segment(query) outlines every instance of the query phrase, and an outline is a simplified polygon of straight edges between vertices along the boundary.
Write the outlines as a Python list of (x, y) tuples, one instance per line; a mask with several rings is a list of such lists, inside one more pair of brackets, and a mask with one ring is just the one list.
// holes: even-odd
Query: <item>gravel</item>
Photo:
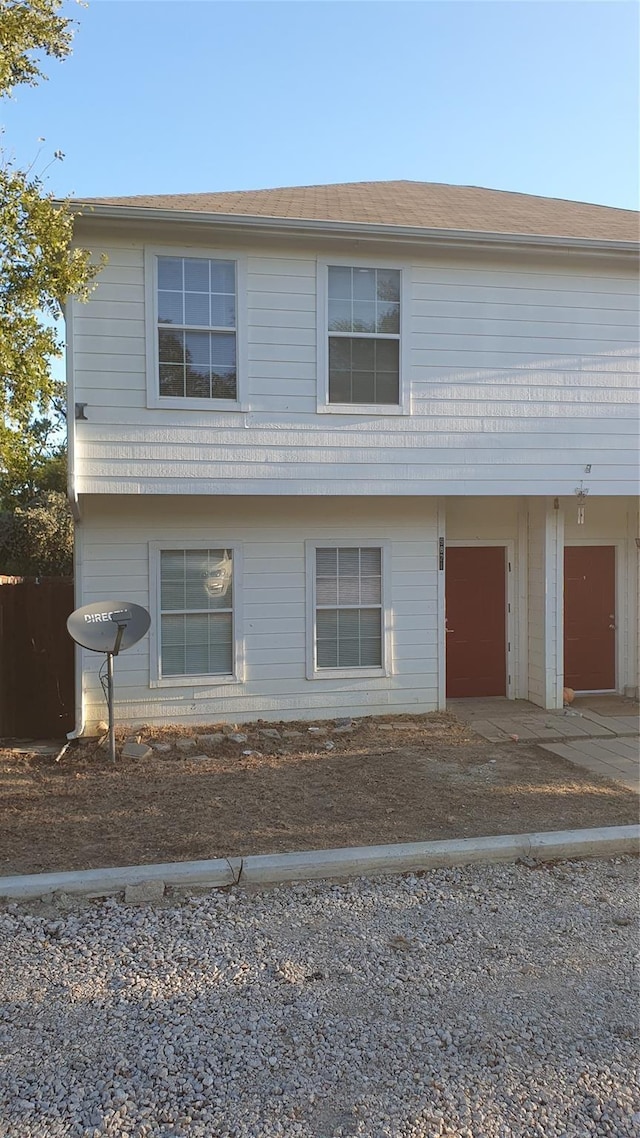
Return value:
[(433, 871), (423, 875), (282, 887), (266, 891), (175, 894), (152, 906), (127, 907), (115, 900), (10, 905), (1, 910), (0, 1135), (15, 1138), (126, 1136), (225, 1138), (336, 1138), (353, 1134), (374, 1138), (621, 1138), (640, 1135), (640, 1092), (635, 1065), (638, 994), (633, 972), (637, 940), (637, 863), (629, 857), (607, 862), (488, 866)]

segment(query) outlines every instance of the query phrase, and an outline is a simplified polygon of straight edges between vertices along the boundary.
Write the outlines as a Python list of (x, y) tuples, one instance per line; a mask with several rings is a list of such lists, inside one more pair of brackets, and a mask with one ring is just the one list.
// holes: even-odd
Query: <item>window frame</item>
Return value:
[[(153, 688), (166, 687), (214, 687), (244, 682), (244, 656), (242, 596), (243, 547), (235, 542), (224, 542), (213, 536), (206, 540), (192, 540), (187, 537), (175, 540), (155, 541), (149, 543), (149, 577), (150, 609), (152, 617), (149, 639), (150, 665), (149, 687)], [(230, 674), (203, 673), (190, 675), (162, 676), (161, 664), (161, 552), (173, 550), (208, 550), (214, 548), (228, 549), (232, 555), (232, 581), (233, 585), (232, 618), (232, 636), (233, 670)]]
[[(247, 256), (231, 249), (155, 245), (145, 247), (144, 254), (147, 407), (155, 409), (225, 410), (232, 411), (246, 410), (247, 340)], [(236, 268), (236, 399), (209, 398), (186, 396), (161, 396), (159, 388), (158, 317), (158, 257), (171, 257), (195, 259), (234, 261)], [(200, 331), (211, 330), (203, 327)]]
[[(366, 258), (324, 257), (317, 262), (317, 413), (355, 415), (397, 416), (411, 414), (411, 387), (408, 371), (409, 350), (408, 339), (409, 268), (406, 264), (387, 260), (383, 257), (376, 259)], [(359, 268), (392, 269), (400, 272), (400, 329), (398, 337), (399, 349), (399, 403), (394, 404), (335, 403), (329, 401), (329, 340), (330, 332), (328, 328), (328, 269), (334, 266), (338, 267)], [(362, 338), (370, 339), (383, 338), (396, 339), (393, 335), (372, 333)]]
[[(306, 675), (309, 680), (335, 679), (382, 678), (392, 675), (392, 633), (390, 600), (391, 596), (391, 543), (385, 539), (360, 537), (353, 539), (345, 537), (339, 539), (314, 539), (305, 541), (306, 582)], [(380, 549), (382, 577), (381, 586), (381, 636), (382, 662), (381, 666), (318, 668), (316, 646), (316, 549), (365, 548)], [(374, 606), (352, 606), (357, 607), (378, 607)]]

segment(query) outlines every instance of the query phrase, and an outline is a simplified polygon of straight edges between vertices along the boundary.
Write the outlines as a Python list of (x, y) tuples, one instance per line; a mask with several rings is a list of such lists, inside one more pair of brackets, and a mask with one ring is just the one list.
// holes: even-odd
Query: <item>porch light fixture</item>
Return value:
[(584, 504), (590, 489), (584, 487), (582, 480), (580, 486), (575, 488), (575, 492), (578, 504), (577, 519), (577, 524), (580, 525), (584, 524), (585, 516), (585, 511)]

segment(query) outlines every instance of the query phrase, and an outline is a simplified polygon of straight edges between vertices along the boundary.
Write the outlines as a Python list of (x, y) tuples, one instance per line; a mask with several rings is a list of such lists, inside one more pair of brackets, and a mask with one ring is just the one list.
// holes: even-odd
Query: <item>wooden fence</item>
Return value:
[(20, 578), (0, 576), (0, 737), (18, 739), (62, 739), (74, 726), (74, 645), (67, 631), (66, 621), (74, 606), (73, 580), (69, 578)]

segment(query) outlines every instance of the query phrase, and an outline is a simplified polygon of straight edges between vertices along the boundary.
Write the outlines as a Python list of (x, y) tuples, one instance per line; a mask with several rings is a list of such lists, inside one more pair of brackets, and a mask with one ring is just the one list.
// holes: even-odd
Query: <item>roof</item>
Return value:
[(477, 187), (410, 181), (383, 181), (350, 183), (243, 191), (82, 199), (90, 204), (117, 207), (265, 218), (381, 225), (500, 234), (549, 236), (610, 241), (637, 241), (640, 235), (639, 214), (635, 211), (587, 203)]

